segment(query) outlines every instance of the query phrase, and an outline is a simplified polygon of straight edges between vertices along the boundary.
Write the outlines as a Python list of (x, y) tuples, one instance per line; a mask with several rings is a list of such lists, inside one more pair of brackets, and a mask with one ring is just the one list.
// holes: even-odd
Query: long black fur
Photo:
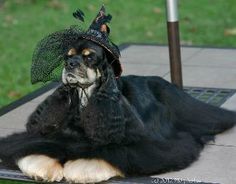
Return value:
[(9, 165), (14, 165), (18, 159), (31, 154), (44, 154), (59, 159), (62, 164), (69, 160), (83, 158), (100, 158), (119, 168), (125, 175), (147, 175), (182, 169), (188, 166), (197, 159), (206, 142), (214, 139), (215, 135), (224, 131), (234, 126), (236, 122), (236, 113), (206, 104), (193, 98), (180, 89), (161, 78), (156, 76), (142, 77), (144, 76), (127, 76), (115, 79), (111, 66), (108, 64), (106, 55), (96, 63), (102, 72), (101, 83), (92, 95), (87, 106), (81, 111), (77, 90), (64, 85), (62, 85), (40, 105), (30, 117), (26, 126), (27, 132), (12, 135), (0, 140), (0, 158)]

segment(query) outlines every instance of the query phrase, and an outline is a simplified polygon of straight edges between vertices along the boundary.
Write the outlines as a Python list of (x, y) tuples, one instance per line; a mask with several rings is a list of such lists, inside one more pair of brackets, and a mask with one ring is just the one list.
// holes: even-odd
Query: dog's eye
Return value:
[(86, 59), (88, 61), (92, 61), (92, 57), (91, 56), (87, 56)]

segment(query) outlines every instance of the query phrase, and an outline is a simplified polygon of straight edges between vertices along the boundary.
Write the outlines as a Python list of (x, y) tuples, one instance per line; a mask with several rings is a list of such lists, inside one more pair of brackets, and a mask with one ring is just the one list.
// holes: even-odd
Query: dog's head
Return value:
[(81, 39), (74, 45), (68, 51), (65, 57), (65, 63), (62, 75), (62, 79), (63, 83), (70, 86), (70, 87), (74, 87), (87, 88), (93, 84), (101, 82), (101, 78), (105, 76), (104, 75), (106, 69), (105, 65), (107, 65), (107, 59), (105, 50), (102, 47), (95, 43), (91, 41), (89, 41), (85, 39)]

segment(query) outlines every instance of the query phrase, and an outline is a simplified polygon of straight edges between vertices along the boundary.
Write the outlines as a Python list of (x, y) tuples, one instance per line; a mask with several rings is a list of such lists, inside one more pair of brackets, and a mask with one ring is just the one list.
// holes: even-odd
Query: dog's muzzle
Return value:
[(68, 85), (72, 87), (74, 87), (87, 88), (95, 83), (98, 79), (101, 76), (99, 71), (86, 66), (83, 64), (81, 64), (71, 67), (64, 66), (66, 67), (63, 69), (62, 78), (63, 83)]

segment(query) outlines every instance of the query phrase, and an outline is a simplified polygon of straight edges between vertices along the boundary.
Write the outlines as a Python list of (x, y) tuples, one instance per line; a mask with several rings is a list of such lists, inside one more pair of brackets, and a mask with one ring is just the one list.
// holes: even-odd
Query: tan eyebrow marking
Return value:
[(96, 53), (96, 51), (95, 50), (90, 48), (87, 48), (83, 50), (82, 53), (83, 56), (87, 56), (91, 54), (92, 53)]
[(75, 48), (71, 48), (68, 52), (67, 55), (70, 56), (78, 54), (77, 53)]

